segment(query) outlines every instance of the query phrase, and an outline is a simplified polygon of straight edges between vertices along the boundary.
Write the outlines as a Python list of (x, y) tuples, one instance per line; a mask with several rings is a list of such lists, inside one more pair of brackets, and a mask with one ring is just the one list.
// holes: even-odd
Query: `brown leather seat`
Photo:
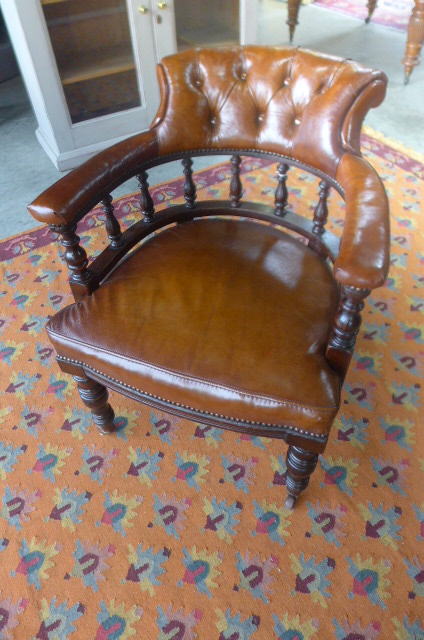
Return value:
[[(162, 101), (151, 129), (102, 152), (60, 180), (28, 207), (35, 219), (48, 223), (62, 238), (75, 303), (55, 315), (46, 326), (61, 368), (75, 377), (81, 395), (102, 432), (114, 431), (114, 413), (108, 402), (107, 386), (147, 404), (209, 424), (256, 435), (277, 437), (289, 443), (287, 458), (287, 506), (291, 508), (308, 481), (326, 442), (340, 403), (340, 391), (353, 351), (365, 297), (384, 282), (389, 266), (389, 220), (387, 199), (382, 182), (360, 153), (360, 130), (366, 111), (382, 102), (387, 77), (349, 61), (300, 50), (262, 47), (238, 47), (230, 49), (189, 51), (164, 59), (159, 68)], [(231, 154), (231, 176), (228, 199), (197, 203), (191, 155)], [(242, 155), (273, 157), (278, 163), (274, 206), (243, 201), (240, 166)], [(148, 188), (148, 168), (181, 158), (184, 175), (184, 203), (156, 212)], [(286, 182), (289, 166), (320, 178), (312, 221), (291, 211)], [(109, 246), (90, 263), (76, 233), (77, 223), (99, 202), (103, 202)], [(141, 219), (122, 234), (109, 192), (136, 174), (140, 182)], [(333, 187), (345, 200), (345, 221), (341, 242), (325, 229), (328, 191)], [(302, 236), (302, 241), (284, 232), (284, 228)]]
[(311, 249), (270, 226), (234, 220), (201, 219), (167, 229), (144, 245), (110, 276), (97, 293), (57, 314), (47, 325), (47, 331), (58, 352), (149, 396), (161, 399), (235, 423), (268, 424), (273, 428), (291, 425), (294, 431), (302, 430), (319, 436), (327, 434), (339, 406), (340, 380), (324, 356), (339, 294), (329, 268)]

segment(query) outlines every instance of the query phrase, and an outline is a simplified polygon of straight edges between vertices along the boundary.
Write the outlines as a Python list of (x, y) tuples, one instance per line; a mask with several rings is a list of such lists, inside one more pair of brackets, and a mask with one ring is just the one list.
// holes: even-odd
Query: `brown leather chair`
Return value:
[[(38, 197), (29, 207), (31, 214), (61, 236), (75, 302), (55, 315), (46, 325), (61, 369), (75, 376), (83, 402), (91, 408), (94, 420), (102, 432), (114, 431), (114, 413), (108, 402), (106, 386), (149, 405), (202, 423), (254, 435), (279, 438), (287, 442), (287, 508), (292, 508), (326, 446), (332, 424), (340, 406), (341, 387), (353, 352), (365, 296), (385, 282), (389, 261), (389, 223), (388, 202), (382, 181), (360, 154), (360, 129), (367, 110), (383, 101), (387, 77), (349, 61), (301, 50), (250, 46), (219, 50), (188, 51), (164, 59), (158, 68), (162, 101), (150, 130), (122, 142), (90, 159)], [(196, 202), (191, 156), (231, 154), (232, 172), (228, 200)], [(275, 206), (242, 201), (240, 156), (265, 156), (279, 161)], [(185, 176), (185, 203), (156, 212), (148, 188), (146, 169), (180, 158)], [(287, 170), (291, 165), (320, 178), (320, 192), (313, 219), (307, 220), (290, 211), (286, 188)], [(142, 218), (122, 234), (114, 213), (109, 192), (135, 174), (140, 180)], [(76, 233), (77, 223), (100, 201), (104, 205), (109, 246), (90, 263)], [(341, 242), (325, 229), (328, 191), (333, 187), (346, 201), (345, 223)], [(300, 233), (303, 243), (274, 225)]]

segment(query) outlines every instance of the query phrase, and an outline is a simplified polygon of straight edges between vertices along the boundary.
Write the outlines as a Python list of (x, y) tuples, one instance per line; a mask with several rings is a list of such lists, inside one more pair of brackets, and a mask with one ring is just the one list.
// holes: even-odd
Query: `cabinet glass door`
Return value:
[(178, 51), (195, 47), (227, 45), (237, 45), (240, 40), (239, 0), (216, 0), (212, 2), (208, 0), (174, 0), (177, 47)]
[(132, 45), (126, 1), (122, 0), (41, 0), (44, 15), (72, 123), (76, 123), (142, 106)]
[(257, 40), (258, 8), (259, 0), (152, 0), (153, 20), (158, 58), (188, 49), (199, 47), (232, 46), (239, 44), (254, 44)]

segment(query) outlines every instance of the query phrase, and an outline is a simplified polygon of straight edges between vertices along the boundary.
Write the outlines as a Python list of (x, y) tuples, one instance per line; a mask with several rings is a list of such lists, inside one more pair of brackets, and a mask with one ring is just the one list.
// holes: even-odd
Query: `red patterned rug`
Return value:
[[(404, 30), (407, 29), (409, 20), (414, 3), (414, 0), (377, 0), (377, 5), (373, 13), (372, 22), (378, 24)], [(367, 4), (366, 0), (315, 0), (315, 5), (320, 6), (343, 13), (365, 20), (368, 15)]]
[[(80, 640), (296, 640), (424, 640), (424, 456), (422, 390), (424, 371), (424, 276), (423, 161), (370, 134), (363, 137), (364, 152), (384, 179), (392, 204), (392, 255), (390, 276), (385, 287), (374, 292), (367, 305), (356, 354), (345, 384), (342, 409), (309, 487), (293, 512), (285, 511), (285, 446), (282, 442), (246, 437), (172, 417), (112, 393), (117, 429), (116, 435), (100, 437), (79, 397), (73, 379), (60, 373), (43, 327), (47, 317), (70, 301), (64, 264), (44, 227), (0, 243), (0, 639)], [(247, 197), (273, 201), (276, 165), (255, 161), (243, 163), (243, 182)], [(318, 192), (317, 180), (293, 169), (289, 173), (290, 201), (292, 209), (305, 214)], [(196, 174), (200, 197), (220, 197), (228, 192), (228, 164)], [(97, 208), (84, 222), (81, 231), (84, 246), (92, 256), (101, 249), (105, 239), (103, 213)], [(182, 179), (151, 189), (158, 207), (182, 199)], [(115, 206), (123, 227), (139, 216), (137, 194), (120, 199)], [(331, 197), (331, 230), (341, 233), (344, 207), (337, 196)]]

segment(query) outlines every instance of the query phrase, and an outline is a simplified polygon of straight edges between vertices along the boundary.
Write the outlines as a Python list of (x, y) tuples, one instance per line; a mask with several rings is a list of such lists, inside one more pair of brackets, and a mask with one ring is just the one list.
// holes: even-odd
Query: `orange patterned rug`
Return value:
[[(423, 196), (424, 162), (367, 133), (363, 139), (364, 152), (384, 179), (392, 205), (392, 266), (387, 286), (373, 293), (366, 308), (357, 350), (345, 385), (343, 405), (326, 450), (308, 488), (293, 512), (285, 511), (285, 443), (242, 436), (175, 418), (111, 393), (118, 428), (117, 435), (100, 437), (80, 399), (73, 379), (60, 373), (43, 329), (46, 318), (71, 300), (66, 283), (66, 270), (44, 227), (0, 243), (0, 638), (125, 640), (129, 637), (160, 640), (330, 640), (424, 640), (424, 598), (424, 460), (422, 402), (424, 363), (424, 220), (420, 205)], [(259, 195), (272, 203), (276, 166), (254, 160), (243, 164), (243, 180), (247, 198)], [(299, 212), (308, 212), (303, 203), (316, 200), (317, 180), (294, 170), (289, 170), (290, 206)], [(229, 169), (226, 164), (196, 174), (200, 198), (227, 194)], [(84, 246), (93, 255), (104, 243), (101, 211), (97, 208), (82, 228)], [(181, 179), (152, 189), (157, 205), (181, 199)], [(117, 211), (124, 227), (139, 214), (136, 194), (117, 201)], [(344, 209), (337, 195), (331, 197), (331, 229), (341, 231)]]

